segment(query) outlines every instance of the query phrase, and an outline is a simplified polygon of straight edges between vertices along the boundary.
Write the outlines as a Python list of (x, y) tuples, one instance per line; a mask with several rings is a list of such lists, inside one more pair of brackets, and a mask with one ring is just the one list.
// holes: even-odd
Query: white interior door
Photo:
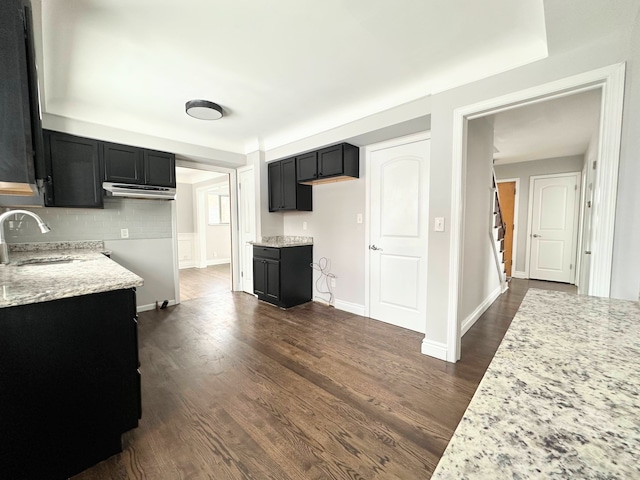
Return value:
[(529, 278), (569, 283), (575, 283), (575, 252), (577, 240), (578, 198), (579, 172), (564, 175), (551, 177), (532, 177), (532, 205), (530, 209), (531, 216), (530, 259)]
[(238, 171), (239, 201), (239, 240), (240, 248), (241, 278), (241, 287), (243, 291), (253, 294), (253, 270), (252, 266), (253, 252), (253, 246), (248, 242), (256, 240), (255, 203), (255, 192), (254, 173), (253, 168)]
[(369, 149), (370, 187), (370, 232), (369, 259), (370, 275), (369, 313), (372, 318), (405, 328), (424, 333), (426, 328), (426, 298), (428, 211), (428, 180), (430, 149), (430, 140), (423, 135), (417, 139)]

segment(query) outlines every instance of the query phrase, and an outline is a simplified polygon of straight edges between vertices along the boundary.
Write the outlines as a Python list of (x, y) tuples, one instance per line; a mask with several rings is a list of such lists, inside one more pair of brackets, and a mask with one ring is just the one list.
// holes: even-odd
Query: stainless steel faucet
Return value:
[(8, 246), (4, 238), (4, 223), (6, 219), (14, 215), (19, 214), (30, 216), (34, 218), (37, 222), (41, 232), (44, 234), (50, 231), (50, 229), (38, 215), (26, 210), (10, 210), (0, 215), (0, 264), (9, 264), (9, 259)]

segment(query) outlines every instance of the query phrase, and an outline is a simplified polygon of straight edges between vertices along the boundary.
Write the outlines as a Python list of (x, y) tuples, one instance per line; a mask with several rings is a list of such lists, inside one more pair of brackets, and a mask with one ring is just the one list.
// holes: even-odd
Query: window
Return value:
[(208, 203), (208, 225), (230, 224), (230, 208), (229, 195), (226, 194), (222, 195), (217, 192), (217, 189), (207, 191)]

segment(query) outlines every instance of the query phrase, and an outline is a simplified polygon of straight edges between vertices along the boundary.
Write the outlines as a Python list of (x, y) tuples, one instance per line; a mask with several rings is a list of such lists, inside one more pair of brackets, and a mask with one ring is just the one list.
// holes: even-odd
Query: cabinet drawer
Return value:
[(280, 259), (280, 250), (281, 249), (277, 248), (255, 246), (253, 251), (254, 257), (258, 257), (272, 259)]

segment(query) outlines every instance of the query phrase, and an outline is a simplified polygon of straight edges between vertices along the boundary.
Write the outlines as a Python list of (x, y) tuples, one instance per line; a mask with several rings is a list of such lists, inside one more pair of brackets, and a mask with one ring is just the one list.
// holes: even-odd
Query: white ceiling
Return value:
[[(45, 113), (198, 146), (240, 153), (261, 149), (268, 150), (460, 84), (467, 83), (546, 57), (548, 49), (570, 49), (591, 37), (629, 26), (638, 11), (638, 0), (446, 0), (281, 0), (277, 2), (242, 0), (32, 0), (41, 4), (42, 46), (41, 74)], [(186, 100), (204, 98), (223, 105), (225, 118), (211, 122), (193, 119), (183, 112)]]
[(494, 155), (495, 164), (501, 164), (585, 154), (593, 135), (597, 135), (600, 115), (601, 89), (597, 89), (509, 110), (488, 117), (494, 124), (494, 146), (497, 151)]

